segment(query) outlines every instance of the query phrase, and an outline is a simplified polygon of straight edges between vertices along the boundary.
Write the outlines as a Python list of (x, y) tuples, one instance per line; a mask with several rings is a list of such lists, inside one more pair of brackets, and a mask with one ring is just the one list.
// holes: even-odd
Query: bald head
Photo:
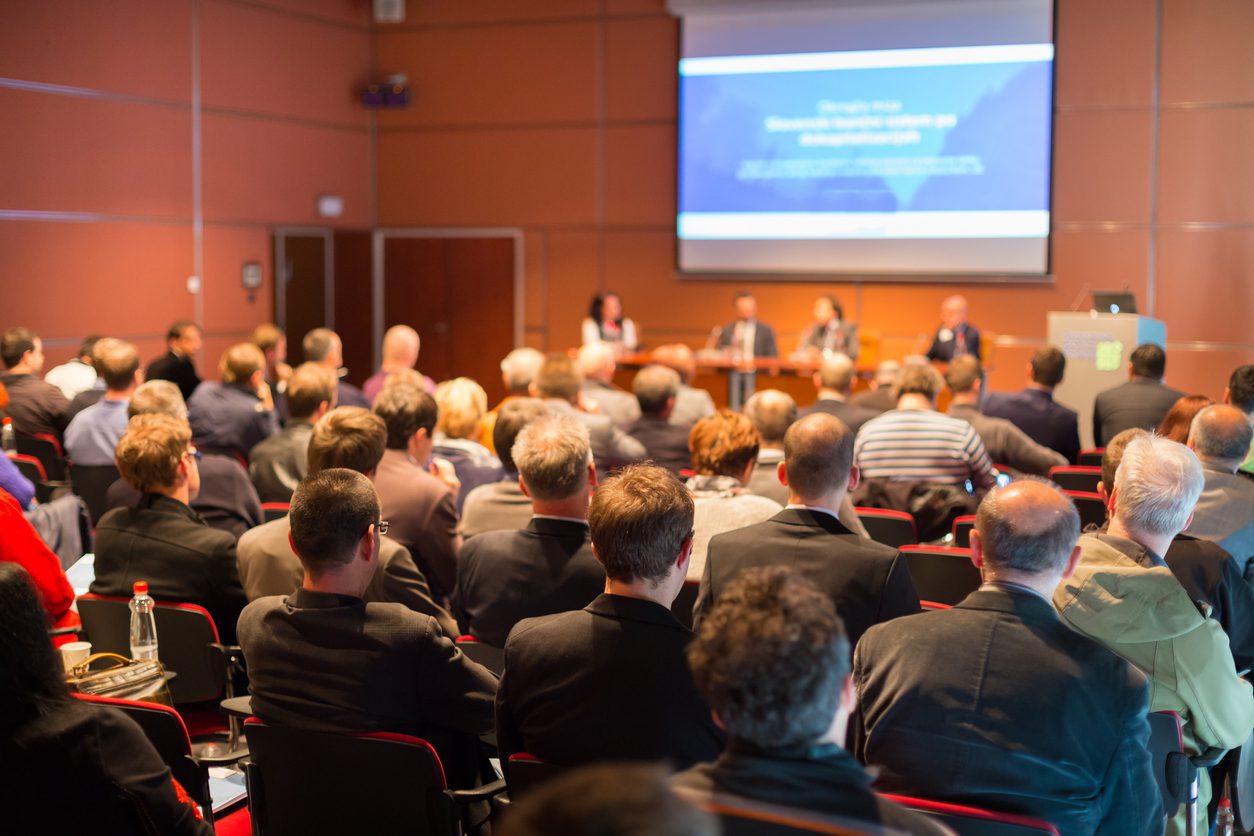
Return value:
[(1204, 408), (1194, 417), (1188, 437), (1188, 445), (1202, 461), (1235, 472), (1248, 455), (1254, 434), (1244, 411), (1228, 405), (1212, 405)]
[(416, 364), (420, 350), (420, 339), (418, 333), (411, 327), (404, 325), (395, 325), (386, 331), (382, 345), (382, 363), (392, 368), (411, 368)]
[(696, 371), (695, 357), (690, 347), (684, 344), (678, 343), (659, 346), (652, 353), (652, 362), (671, 368), (679, 374), (684, 384), (689, 384), (694, 376)]
[(578, 352), (576, 364), (585, 379), (592, 379), (607, 383), (611, 382), (616, 366), (613, 349), (606, 343), (593, 343), (581, 347)]
[(953, 295), (943, 301), (941, 307), (941, 321), (943, 326), (951, 329), (966, 322), (968, 317), (968, 303), (965, 297), (958, 295)]
[(1072, 500), (1053, 484), (1040, 479), (1024, 478), (989, 492), (979, 506), (975, 531), (985, 568), (993, 575), (1018, 574), (1050, 579), (1055, 583), (1062, 576), (1080, 533), (1080, 518)]
[(816, 381), (820, 388), (834, 391), (847, 396), (851, 390), (856, 370), (853, 361), (847, 356), (843, 354), (833, 354), (824, 359), (819, 369), (816, 373)]
[(790, 494), (806, 504), (813, 504), (804, 500), (815, 500), (848, 488), (854, 456), (854, 435), (844, 423), (830, 414), (814, 413), (794, 422), (784, 436), (785, 466)]
[(782, 444), (785, 433), (789, 427), (797, 418), (798, 411), (796, 403), (790, 395), (778, 390), (762, 390), (751, 396), (745, 405), (743, 411), (762, 437), (763, 444), (777, 448)]
[(535, 378), (545, 359), (543, 354), (534, 348), (522, 347), (511, 351), (500, 363), (504, 383), (511, 394), (519, 395), (527, 393), (530, 385)]

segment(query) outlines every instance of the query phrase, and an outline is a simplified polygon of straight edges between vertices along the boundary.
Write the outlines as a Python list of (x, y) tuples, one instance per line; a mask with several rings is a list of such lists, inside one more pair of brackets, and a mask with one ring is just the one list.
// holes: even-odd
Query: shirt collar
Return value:
[(807, 510), (812, 512), (825, 514), (834, 519), (839, 519), (838, 514), (834, 511), (825, 507), (804, 505), (805, 504), (790, 503), (785, 506), (786, 509), (797, 510)]
[(983, 582), (978, 591), (1000, 591), (1032, 595), (1050, 604), (1050, 599), (1043, 595), (1038, 591), (1028, 586), (1021, 584), (1003, 580), (991, 580)]
[(533, 519), (538, 519), (555, 520), (579, 524), (587, 527), (588, 523), (586, 519), (555, 515), (533, 514)]

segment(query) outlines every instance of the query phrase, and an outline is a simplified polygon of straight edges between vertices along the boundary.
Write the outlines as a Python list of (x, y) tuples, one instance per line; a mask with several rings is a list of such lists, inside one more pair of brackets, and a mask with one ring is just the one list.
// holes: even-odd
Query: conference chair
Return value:
[(51, 501), (55, 486), (48, 481), (46, 471), (41, 461), (34, 456), (18, 453), (8, 453), (9, 457), (22, 475), (32, 483), (35, 489), (35, 499), (42, 504)]
[(982, 584), (980, 573), (971, 562), (971, 551), (966, 548), (961, 548), (919, 545), (906, 545), (900, 549), (917, 592), (922, 602), (954, 606)]
[(458, 637), (455, 642), (460, 650), (473, 661), (487, 668), (499, 677), (504, 672), (504, 649), (493, 646), (483, 642), (474, 636), (467, 634)]
[(672, 613), (679, 622), (689, 629), (692, 629), (693, 621), (693, 612), (699, 589), (699, 580), (685, 579), (683, 585), (672, 606)]
[(96, 525), (103, 514), (108, 510), (107, 493), (110, 486), (121, 477), (116, 465), (86, 465), (70, 464), (70, 478), (73, 492), (82, 498), (88, 509), (92, 525)]
[(1080, 516), (1082, 528), (1094, 525), (1099, 527), (1106, 522), (1106, 506), (1105, 501), (1101, 495), (1094, 492), (1064, 490), (1063, 492), (1072, 499)]
[(883, 793), (882, 797), (928, 817), (945, 825), (961, 836), (1040, 836), (1044, 834), (1059, 836), (1057, 828), (1048, 822), (1028, 816), (999, 812), (977, 807)]
[(15, 431), (16, 451), (21, 454), (32, 456), (39, 460), (43, 467), (48, 481), (55, 482), (63, 482), (67, 479), (63, 452), (60, 442), (55, 435), (45, 433), (31, 434)]
[(1149, 748), (1156, 781), (1159, 787), (1165, 814), (1169, 819), (1177, 814), (1182, 803), (1187, 806), (1186, 836), (1195, 836), (1199, 770), (1212, 768), (1224, 758), (1227, 751), (1213, 746), (1198, 755), (1189, 755), (1184, 750), (1181, 716), (1173, 710), (1149, 713), (1150, 733)]
[(570, 768), (546, 762), (528, 753), (513, 753), (504, 766), (511, 802), (515, 801), (543, 784), (568, 772)]
[(855, 513), (866, 529), (871, 538), (877, 542), (895, 548), (918, 542), (918, 534), (914, 518), (909, 512), (867, 507), (855, 507)]
[(1104, 448), (1095, 448), (1082, 450), (1078, 455), (1076, 464), (1081, 466), (1100, 467), (1102, 463), (1102, 459), (1104, 452)]
[(261, 503), (265, 523), (270, 522), (276, 519), (282, 518), (288, 515), (290, 507), (290, 503), (282, 502)]
[(1096, 492), (1098, 484), (1101, 480), (1101, 466), (1057, 466), (1050, 469), (1048, 478), (1064, 490), (1088, 492)]
[(759, 801), (736, 795), (678, 787), (674, 790), (682, 799), (716, 816), (719, 820), (723, 836), (775, 836), (779, 834), (834, 834), (838, 836), (868, 836), (887, 832), (896, 833), (901, 832), (896, 830), (888, 831), (881, 825), (861, 822), (848, 818), (817, 813), (807, 810)]
[(976, 515), (963, 515), (955, 518), (952, 529), (953, 541), (953, 546), (959, 548), (970, 548), (970, 533), (975, 528)]
[(254, 718), (244, 724), (251, 752), (244, 765), (254, 832), (258, 836), (279, 836), (317, 834), (431, 834), (435, 836), (460, 836), (464, 831), (476, 829), (482, 822), (473, 820), (505, 786), (503, 779), (473, 790), (449, 790), (443, 766), (435, 749), (424, 739), (397, 733), (340, 734), (272, 726)]

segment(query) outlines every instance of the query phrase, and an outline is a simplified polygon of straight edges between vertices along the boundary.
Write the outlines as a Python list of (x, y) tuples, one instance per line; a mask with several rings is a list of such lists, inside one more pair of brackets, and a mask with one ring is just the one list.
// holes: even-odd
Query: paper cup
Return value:
[(91, 655), (92, 649), (91, 643), (79, 641), (64, 644), (60, 648), (62, 654), (65, 670), (68, 674), (75, 665), (85, 660)]

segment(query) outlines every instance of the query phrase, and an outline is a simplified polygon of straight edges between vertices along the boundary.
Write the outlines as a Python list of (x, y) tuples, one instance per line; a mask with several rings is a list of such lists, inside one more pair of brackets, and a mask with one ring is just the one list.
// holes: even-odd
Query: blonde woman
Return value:
[(465, 496), (476, 487), (500, 481), (506, 476), (501, 461), (482, 444), (482, 419), (487, 410), (487, 395), (483, 388), (471, 378), (461, 377), (438, 384), (434, 396), (439, 409), (435, 437), (434, 456), (445, 460), (452, 465), (460, 482), (460, 487), (457, 498), (457, 510), (460, 515)]

